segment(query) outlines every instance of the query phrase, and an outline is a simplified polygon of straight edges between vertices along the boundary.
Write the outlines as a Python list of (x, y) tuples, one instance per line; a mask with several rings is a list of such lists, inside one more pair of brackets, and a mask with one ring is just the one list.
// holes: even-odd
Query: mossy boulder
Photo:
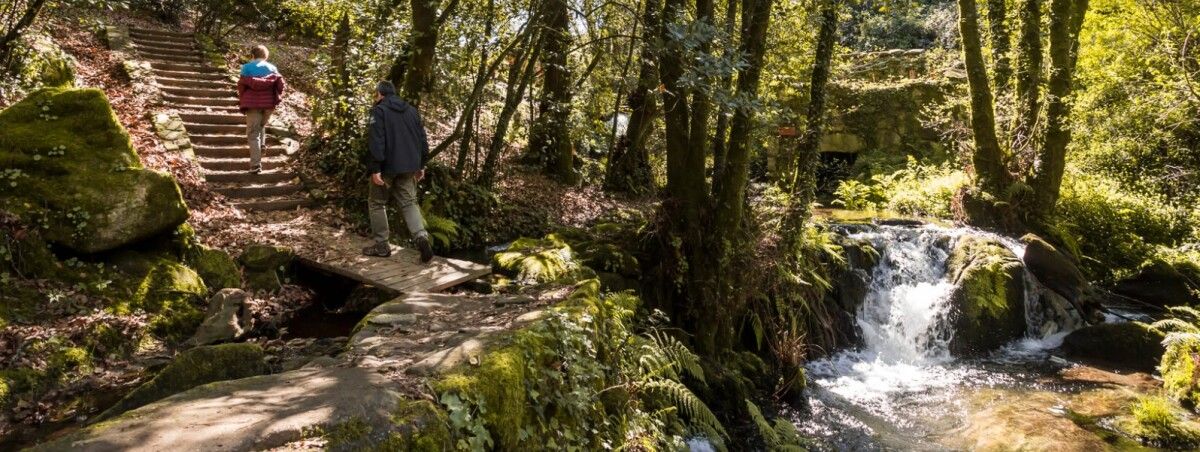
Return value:
[(1137, 274), (1117, 282), (1113, 292), (1160, 307), (1181, 305), (1200, 306), (1200, 266), (1193, 262), (1172, 263), (1159, 259), (1153, 259), (1141, 267)]
[(390, 437), (381, 445), (380, 450), (387, 450), (425, 452), (435, 452), (449, 450), (454, 443), (449, 426), (449, 421), (445, 412), (440, 409), (430, 401), (422, 400), (417, 401), (401, 400), (393, 416), (394, 429)]
[(1169, 340), (1161, 359), (1159, 370), (1163, 378), (1163, 387), (1166, 394), (1188, 407), (1195, 409), (1200, 406), (1200, 336), (1182, 334), (1174, 337)]
[(14, 213), (27, 222), (39, 226), (46, 240), (77, 252), (92, 253), (110, 250), (171, 230), (184, 222), (189, 214), (173, 177), (143, 168), (131, 144), (130, 137), (118, 121), (103, 92), (97, 89), (48, 88), (36, 92), (0, 113), (0, 173), (0, 208)]
[(64, 51), (48, 36), (38, 33), (25, 35), (17, 44), (16, 51), (20, 67), (18, 75), (23, 85), (30, 87), (70, 87), (75, 85), (75, 61), (73, 57)]
[(272, 292), (277, 291), (282, 287), (283, 277), (289, 270), (295, 256), (293, 251), (285, 247), (266, 245), (249, 245), (237, 259), (245, 269), (244, 276), (246, 285), (249, 289)]
[(203, 280), (197, 272), (175, 260), (133, 252), (124, 252), (113, 258), (120, 271), (129, 278), (124, 283), (130, 296), (110, 307), (116, 314), (125, 315), (140, 310), (150, 314), (150, 331), (159, 337), (174, 342), (186, 339), (202, 321), (208, 289)]
[(1153, 372), (1165, 352), (1162, 342), (1165, 337), (1161, 331), (1139, 322), (1127, 322), (1123, 323), (1107, 323), (1089, 326), (1072, 332), (1064, 338), (1062, 349), (1070, 357), (1095, 360), (1119, 367), (1148, 372)]
[(947, 262), (947, 275), (954, 285), (950, 300), (952, 304), (951, 319), (954, 326), (954, 334), (949, 344), (950, 351), (957, 356), (975, 356), (989, 352), (1012, 340), (1021, 337), (1025, 333), (1024, 269), (1020, 260), (998, 240), (983, 236), (967, 235), (958, 239)]
[(235, 261), (224, 251), (201, 245), (192, 251), (187, 260), (188, 264), (198, 273), (210, 289), (215, 290), (230, 288), (240, 288), (242, 283), (241, 273)]
[(1054, 291), (1072, 302), (1079, 300), (1088, 290), (1089, 283), (1077, 265), (1074, 259), (1041, 237), (1034, 234), (1027, 234), (1021, 238), (1021, 242), (1026, 245), (1023, 260), (1026, 266), (1042, 285)]
[(238, 343), (198, 347), (183, 352), (152, 379), (140, 386), (98, 417), (98, 420), (106, 419), (132, 409), (137, 408), (169, 396), (212, 382), (244, 378), (263, 374), (269, 371), (265, 363), (263, 350), (258, 344)]
[(525, 384), (527, 364), (524, 351), (519, 345), (511, 345), (485, 354), (477, 367), (465, 367), (458, 373), (451, 374), (434, 383), (434, 390), (439, 394), (443, 394), (443, 404), (447, 395), (470, 400), (488, 408), (481, 418), (493, 438), (497, 450), (522, 450), (521, 430), (527, 421), (532, 418), (525, 390)]

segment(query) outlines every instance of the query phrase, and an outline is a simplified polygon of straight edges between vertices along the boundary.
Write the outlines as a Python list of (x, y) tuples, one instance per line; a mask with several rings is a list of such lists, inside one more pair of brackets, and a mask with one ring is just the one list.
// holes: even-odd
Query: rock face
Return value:
[(236, 263), (226, 252), (200, 245), (191, 254), (187, 260), (190, 266), (196, 270), (210, 288), (216, 290), (228, 288), (241, 288), (241, 276), (240, 271)]
[(834, 290), (826, 292), (826, 303), (837, 306), (835, 311), (840, 346), (855, 346), (861, 342), (855, 322), (855, 314), (866, 297), (869, 290), (872, 269), (878, 264), (879, 253), (868, 240), (853, 239), (837, 234), (839, 244), (842, 248), (846, 265), (830, 275)]
[(48, 241), (81, 253), (94, 253), (110, 250), (171, 230), (186, 221), (188, 213), (178, 186), (170, 176), (144, 169), (132, 147), (128, 135), (117, 120), (102, 91), (94, 89), (42, 89), (0, 113), (0, 165), (6, 170), (0, 184), (0, 207), (27, 219), (34, 219), (46, 225), (43, 235)]
[(949, 345), (951, 353), (960, 356), (970, 356), (985, 353), (1023, 335), (1025, 330), (1024, 281), (1024, 269), (1019, 259), (1001, 243), (994, 239), (980, 236), (968, 235), (958, 239), (947, 263), (947, 276), (955, 286), (951, 295), (952, 310), (951, 317), (955, 333)]
[(194, 348), (182, 353), (156, 376), (133, 391), (111, 408), (100, 415), (97, 420), (109, 419), (126, 411), (140, 407), (172, 395), (212, 382), (239, 379), (263, 374), (267, 371), (262, 348), (255, 344), (224, 344)]
[(1175, 264), (1156, 259), (1141, 269), (1136, 275), (1118, 282), (1113, 290), (1118, 294), (1136, 299), (1157, 306), (1195, 305), (1200, 304), (1200, 266), (1190, 262)]
[(1024, 261), (1026, 266), (1042, 285), (1054, 291), (1068, 300), (1076, 302), (1087, 292), (1089, 283), (1072, 259), (1045, 240), (1035, 234), (1027, 234), (1020, 239), (1026, 246)]
[[(379, 441), (398, 427), (393, 421), (392, 415), (404, 412), (399, 394), (391, 390), (386, 377), (371, 370), (356, 368), (314, 368), (203, 385), (131, 411), (105, 422), (96, 424), (31, 450), (109, 451), (222, 450), (238, 451), (271, 449), (301, 439), (317, 430), (338, 431), (340, 426), (353, 423), (355, 435)], [(418, 415), (420, 420), (433, 423), (438, 420)], [(397, 418), (395, 422), (413, 421), (412, 417)]]
[(1164, 338), (1163, 333), (1139, 322), (1109, 323), (1090, 326), (1075, 331), (1065, 337), (1061, 349), (1071, 357), (1097, 360), (1124, 368), (1149, 372), (1153, 372), (1164, 352), (1162, 342)]
[(247, 296), (241, 289), (222, 289), (210, 298), (209, 306), (205, 314), (205, 319), (195, 333), (186, 343), (193, 345), (204, 345), (233, 340), (239, 338), (251, 325), (251, 319), (248, 311), (245, 307)]

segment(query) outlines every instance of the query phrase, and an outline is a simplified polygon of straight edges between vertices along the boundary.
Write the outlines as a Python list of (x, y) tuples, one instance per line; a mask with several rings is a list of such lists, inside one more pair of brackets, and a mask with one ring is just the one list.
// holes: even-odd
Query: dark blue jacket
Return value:
[(418, 172), (423, 168), (428, 158), (429, 146), (425, 130), (418, 111), (397, 96), (391, 95), (381, 100), (372, 108), (369, 123), (368, 147), (370, 152), (368, 170), (370, 174), (379, 173), (390, 175)]

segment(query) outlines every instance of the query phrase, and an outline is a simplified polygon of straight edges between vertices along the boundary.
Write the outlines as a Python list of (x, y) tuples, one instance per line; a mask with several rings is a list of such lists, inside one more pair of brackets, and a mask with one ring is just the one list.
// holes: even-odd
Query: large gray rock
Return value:
[(205, 345), (230, 341), (241, 337), (251, 326), (251, 316), (246, 306), (247, 294), (239, 289), (222, 289), (212, 296), (203, 322), (187, 343), (191, 345)]
[(1027, 234), (1020, 239), (1027, 246), (1023, 258), (1025, 265), (1041, 284), (1057, 293), (1072, 302), (1077, 302), (1088, 291), (1089, 283), (1073, 260), (1050, 243), (1035, 234)]
[(1070, 357), (1094, 360), (1121, 368), (1151, 372), (1155, 371), (1165, 351), (1162, 342), (1166, 336), (1160, 331), (1140, 322), (1126, 322), (1122, 323), (1107, 323), (1090, 326), (1077, 330), (1066, 336), (1061, 349)]
[(1025, 334), (1024, 269), (1019, 259), (998, 240), (982, 236), (968, 235), (959, 238), (951, 252), (947, 265), (948, 276), (955, 286), (951, 295), (952, 310), (950, 315), (955, 330), (949, 346), (951, 353), (960, 356), (974, 356), (989, 352)]
[(1132, 276), (1117, 282), (1113, 292), (1157, 306), (1200, 305), (1200, 267), (1193, 263), (1174, 264), (1155, 259)]
[[(207, 384), (128, 412), (108, 421), (94, 425), (33, 449), (39, 451), (246, 451), (276, 448), (301, 439), (314, 432), (338, 430), (338, 426), (354, 422), (354, 431), (367, 438), (355, 438), (364, 442), (381, 441), (401, 426), (393, 422), (394, 416), (405, 411), (404, 407), (412, 403), (403, 401), (384, 375), (369, 369), (332, 367), (328, 368), (307, 368), (289, 372)], [(407, 419), (397, 419), (396, 423), (408, 423)]]
[(15, 172), (0, 183), (0, 209), (7, 210), (33, 223), (43, 224), (42, 236), (49, 241), (80, 253), (93, 253), (107, 251), (169, 231), (183, 223), (189, 215), (179, 188), (171, 176), (143, 168), (126, 132), (117, 119), (103, 92), (96, 89), (44, 89), (30, 95), (20, 102), (0, 112), (0, 166)]

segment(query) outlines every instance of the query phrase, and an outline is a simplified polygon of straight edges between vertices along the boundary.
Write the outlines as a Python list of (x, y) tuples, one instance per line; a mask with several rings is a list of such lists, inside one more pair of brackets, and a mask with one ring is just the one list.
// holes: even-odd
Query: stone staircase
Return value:
[(166, 104), (177, 111), (190, 138), (193, 149), (206, 180), (215, 191), (227, 197), (237, 207), (250, 210), (285, 210), (307, 205), (308, 201), (295, 173), (288, 169), (288, 156), (277, 136), (270, 135), (262, 157), (263, 173), (251, 174), (245, 120), (238, 108), (235, 80), (227, 70), (209, 67), (205, 62), (192, 34), (133, 28), (129, 28), (129, 38), (139, 57), (149, 63), (155, 80)]

